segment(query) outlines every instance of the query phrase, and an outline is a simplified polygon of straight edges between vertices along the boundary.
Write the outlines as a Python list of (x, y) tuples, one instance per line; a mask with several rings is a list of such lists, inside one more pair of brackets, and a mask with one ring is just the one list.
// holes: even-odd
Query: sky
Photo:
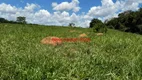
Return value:
[(0, 0), (0, 17), (10, 20), (12, 20), (16, 21), (16, 19), (18, 16), (22, 16), (26, 17), (26, 21), (29, 23), (39, 24), (48, 25), (55, 25), (66, 26), (70, 23), (75, 23), (76, 26), (81, 27), (89, 27), (90, 20), (91, 21), (93, 18), (97, 18), (103, 21), (110, 19), (114, 17), (117, 17), (119, 13), (129, 10), (133, 10), (134, 11), (138, 10), (142, 4), (142, 0)]

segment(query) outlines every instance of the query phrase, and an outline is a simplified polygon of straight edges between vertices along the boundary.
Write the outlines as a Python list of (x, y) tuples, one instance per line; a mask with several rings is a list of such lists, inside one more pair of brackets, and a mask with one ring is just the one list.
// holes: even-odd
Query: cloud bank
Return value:
[(142, 2), (142, 0), (136, 0), (138, 1), (132, 0), (118, 0), (115, 2), (114, 2), (111, 0), (101, 0), (102, 5), (98, 6), (92, 6), (86, 13), (82, 14), (78, 14), (75, 12), (79, 12), (81, 8), (82, 7), (79, 7), (80, 2), (77, 0), (73, 0), (70, 2), (62, 2), (60, 3), (54, 2), (50, 5), (53, 7), (53, 13), (51, 13), (47, 10), (43, 9), (41, 9), (40, 5), (31, 3), (32, 4), (27, 3), (27, 5), (23, 8), (13, 6), (9, 4), (3, 3), (0, 4), (0, 17), (7, 18), (5, 19), (12, 20), (16, 20), (16, 17), (21, 16), (25, 16), (27, 21), (27, 22), (32, 23), (48, 25), (63, 25), (65, 26), (72, 22), (76, 24), (78, 26), (84, 27), (88, 27), (91, 20), (91, 19), (96, 18), (97, 18), (103, 21), (110, 18), (115, 17), (117, 17), (119, 13), (128, 10), (132, 10), (134, 11), (139, 9), (139, 4), (141, 4)]
[(81, 3), (77, 0), (72, 0), (72, 2), (63, 2), (59, 4), (58, 4), (55, 2), (52, 3), (53, 10), (60, 11), (67, 11), (72, 10), (74, 12), (78, 12), (80, 10), (79, 3)]

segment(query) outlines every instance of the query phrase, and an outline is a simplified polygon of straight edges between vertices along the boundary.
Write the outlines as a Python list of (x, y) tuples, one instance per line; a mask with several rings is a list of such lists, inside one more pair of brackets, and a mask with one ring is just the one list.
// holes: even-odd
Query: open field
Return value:
[[(113, 30), (109, 30), (107, 33), (102, 36), (95, 36), (97, 35), (91, 31), (93, 30), (89, 29), (60, 27), (50, 27), (31, 25), (9, 24), (0, 24), (0, 80), (141, 80), (142, 78), (142, 36), (140, 35), (130, 33), (126, 33)], [(55, 36), (63, 38), (77, 38), (80, 33), (86, 33), (91, 40), (91, 42), (66, 42), (61, 45), (58, 46), (44, 45), (39, 42), (44, 38), (48, 36)], [(68, 32), (71, 30), (75, 30), (75, 32)]]

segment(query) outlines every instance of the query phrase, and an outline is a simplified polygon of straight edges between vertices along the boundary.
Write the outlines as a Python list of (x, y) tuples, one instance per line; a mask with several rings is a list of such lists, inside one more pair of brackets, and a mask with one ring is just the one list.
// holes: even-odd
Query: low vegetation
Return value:
[[(0, 80), (141, 80), (142, 78), (142, 41), (142, 36), (140, 35), (129, 33), (121, 32), (114, 30), (108, 29), (107, 33), (104, 33), (102, 36), (98, 36), (93, 32), (92, 28), (85, 29), (83, 28), (60, 27), (46, 26), (32, 25), (28, 25), (1, 23), (0, 26)], [(90, 42), (63, 42), (63, 45), (56, 46), (41, 44), (40, 41), (44, 38), (50, 36), (56, 36), (60, 38), (77, 38), (82, 33), (86, 34), (91, 40)], [(75, 32), (69, 32), (73, 30)]]
[(103, 22), (98, 19), (94, 19), (96, 18), (92, 19), (92, 21), (90, 23), (90, 28), (93, 28), (93, 32), (98, 33), (106, 33), (107, 31), (107, 27)]

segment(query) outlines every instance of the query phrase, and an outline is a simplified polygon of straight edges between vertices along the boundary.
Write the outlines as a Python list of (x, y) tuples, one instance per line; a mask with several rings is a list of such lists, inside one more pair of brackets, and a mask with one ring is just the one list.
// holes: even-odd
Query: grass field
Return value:
[[(121, 32), (113, 30), (108, 30), (108, 32), (102, 36), (96, 36), (95, 32), (94, 34), (91, 29), (62, 27), (50, 27), (31, 25), (9, 24), (0, 24), (0, 80), (142, 80), (142, 36), (140, 35), (128, 33)], [(91, 42), (66, 42), (61, 45), (58, 46), (44, 45), (39, 42), (44, 38), (48, 36), (55, 36), (63, 38), (77, 38), (80, 33), (86, 33), (91, 40)], [(69, 30), (76, 30), (76, 32), (70, 33)]]

